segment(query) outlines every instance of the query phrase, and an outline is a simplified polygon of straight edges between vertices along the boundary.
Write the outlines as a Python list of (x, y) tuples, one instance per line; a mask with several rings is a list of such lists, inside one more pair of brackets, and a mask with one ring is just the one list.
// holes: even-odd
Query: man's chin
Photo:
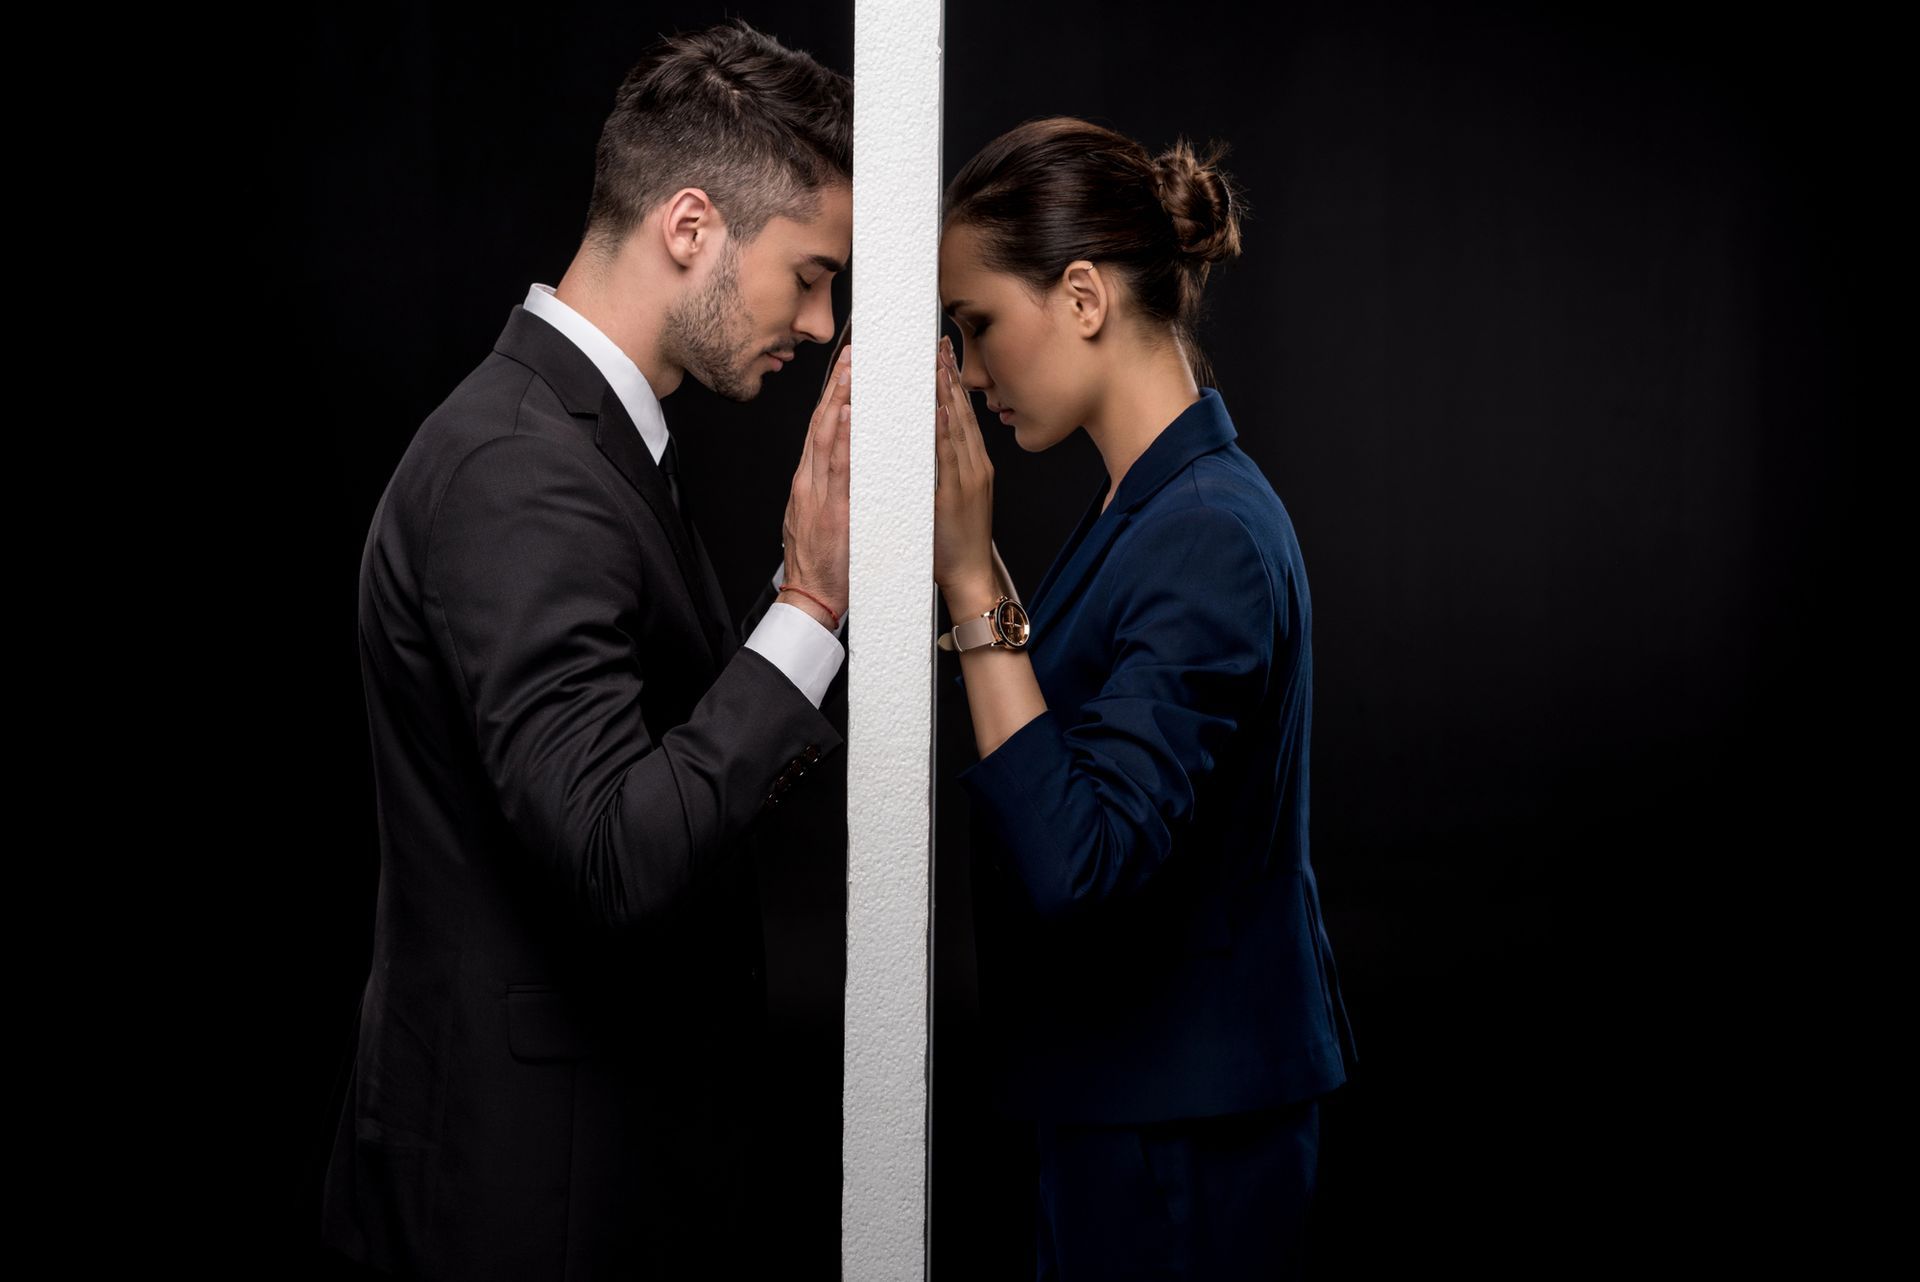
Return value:
[(764, 375), (750, 377), (744, 382), (733, 384), (729, 390), (720, 393), (727, 398), (739, 403), (746, 403), (756, 400), (764, 389)]
[(716, 395), (728, 400), (741, 403), (750, 402), (757, 399), (763, 389), (765, 371), (738, 374), (724, 381), (716, 380), (704, 373), (689, 370), (696, 380)]

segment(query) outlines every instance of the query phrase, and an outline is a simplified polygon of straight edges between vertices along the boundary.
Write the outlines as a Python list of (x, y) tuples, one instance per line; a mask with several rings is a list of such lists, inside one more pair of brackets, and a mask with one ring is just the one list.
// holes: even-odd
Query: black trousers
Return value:
[(1136, 1279), (1231, 1280), (1297, 1278), (1304, 1258), (1304, 1228), (1317, 1170), (1319, 1118), (1317, 1098), (1276, 1110), (1133, 1126), (1039, 1124), (1037, 1136), (1039, 1168), (1035, 1277), (1041, 1282), (1131, 1282)]

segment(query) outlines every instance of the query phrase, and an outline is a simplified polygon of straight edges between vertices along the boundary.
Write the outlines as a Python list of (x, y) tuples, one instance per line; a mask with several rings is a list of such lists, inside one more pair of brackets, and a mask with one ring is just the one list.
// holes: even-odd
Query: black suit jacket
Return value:
[[(703, 546), (681, 523), (665, 481), (623, 405), (588, 357), (547, 322), (516, 305), (492, 352), (420, 426), (374, 513), (360, 568), (359, 636), (382, 857), (372, 963), (363, 998), (357, 1049), (326, 1177), (323, 1238), (357, 1260), (409, 1275), (468, 1279), (678, 1276), (737, 1217), (752, 1220), (743, 1178), (744, 1102), (758, 1073), (764, 991), (750, 846), (812, 763), (843, 743), (831, 722), (765, 657), (740, 645)], [(769, 583), (748, 623), (772, 602)]]

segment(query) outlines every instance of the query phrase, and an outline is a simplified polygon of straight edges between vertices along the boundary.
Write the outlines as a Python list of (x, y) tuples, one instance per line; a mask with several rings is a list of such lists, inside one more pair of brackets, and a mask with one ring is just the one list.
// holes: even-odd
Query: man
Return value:
[(851, 256), (851, 83), (739, 22), (656, 44), (625, 79), (599, 141), (587, 233), (557, 288), (534, 284), (486, 358), (420, 426), (375, 511), (360, 567), (359, 632), (381, 835), (381, 879), (358, 1045), (327, 1174), (322, 1238), (351, 1259), (385, 1272), (435, 1278), (687, 1277), (727, 1271), (752, 1241), (745, 1102), (767, 1069), (757, 1056), (764, 990), (750, 851), (757, 823), (841, 739), (818, 705), (842, 665), (847, 579), (847, 354), (815, 412), (784, 520), (785, 560), (743, 645), (736, 638), (696, 524), (682, 508), (675, 450), (658, 402), (689, 375), (728, 398), (750, 401), (800, 342), (833, 337), (830, 279)]

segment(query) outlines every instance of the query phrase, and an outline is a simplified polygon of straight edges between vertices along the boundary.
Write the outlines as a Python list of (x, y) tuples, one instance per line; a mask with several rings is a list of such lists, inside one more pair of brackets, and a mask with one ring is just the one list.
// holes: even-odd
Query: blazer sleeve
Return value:
[(640, 694), (647, 679), (636, 640), (648, 597), (636, 531), (601, 477), (562, 443), (518, 433), (485, 442), (461, 461), (445, 488), (428, 535), (426, 597), (471, 717), (479, 758), (510, 829), (590, 920), (610, 930), (628, 929), (670, 912), (760, 813), (774, 780), (806, 753), (824, 754), (843, 742), (831, 724), (776, 667), (755, 651), (741, 648), (683, 722), (654, 739), (642, 719)]
[(1112, 578), (1107, 607), (1114, 643), (1112, 668), (1098, 694), (1079, 709), (1048, 708), (959, 776), (975, 805), (984, 809), (1036, 913), (1059, 918), (1139, 893), (1172, 852), (1174, 829), (1193, 815), (1196, 789), (1245, 717), (1262, 705), (1274, 650), (1275, 592), (1257, 544), (1237, 516), (1220, 509), (1190, 508), (1140, 522), (1109, 550), (1105, 573)]

